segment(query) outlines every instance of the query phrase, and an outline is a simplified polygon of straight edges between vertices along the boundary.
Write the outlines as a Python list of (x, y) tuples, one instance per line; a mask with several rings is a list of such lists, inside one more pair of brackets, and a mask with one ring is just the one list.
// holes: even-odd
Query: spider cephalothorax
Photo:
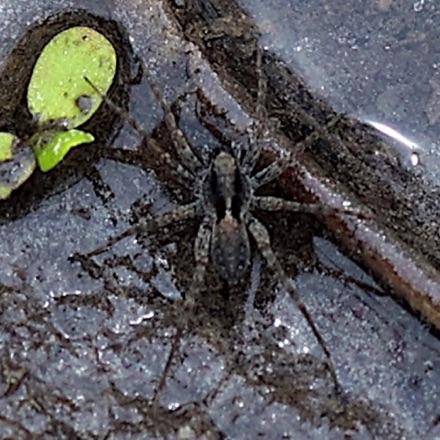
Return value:
[(248, 235), (246, 228), (246, 214), (252, 194), (252, 188), (247, 175), (243, 174), (235, 158), (229, 152), (220, 152), (213, 160), (203, 182), (202, 192), (207, 220), (209, 219), (212, 227), (210, 249), (211, 260), (220, 276), (229, 283), (235, 284), (242, 278), (248, 266), (250, 258), (250, 247)]

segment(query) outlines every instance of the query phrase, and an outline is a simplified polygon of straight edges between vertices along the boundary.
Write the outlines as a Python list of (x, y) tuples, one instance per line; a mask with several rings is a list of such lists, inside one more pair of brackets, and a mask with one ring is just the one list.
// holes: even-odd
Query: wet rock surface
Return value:
[[(198, 151), (219, 146), (221, 137), (246, 142), (246, 130), (254, 114), (256, 77), (254, 68), (256, 23), (250, 16), (236, 14), (233, 28), (219, 18), (226, 3), (198, 2), (75, 2), (75, 13), (70, 3), (57, 1), (5, 7), (0, 49), (5, 68), (0, 85), (13, 83), (18, 74), (20, 87), (4, 87), (2, 127), (17, 127), (30, 63), (15, 71), (9, 54), (22, 42), (22, 51), (29, 50), (25, 34), (40, 25), (34, 56), (58, 29), (72, 25), (95, 23), (119, 45), (120, 73), (111, 97), (154, 139), (157, 150), (107, 107), (91, 123), (99, 140), (91, 150), (74, 151), (55, 173), (38, 174), (10, 199), (0, 204), (0, 355), (0, 438), (233, 438), (436, 438), (438, 413), (440, 344), (427, 327), (394, 300), (385, 284), (379, 285), (338, 250), (332, 238), (338, 235), (329, 220), (302, 214), (273, 213), (259, 216), (270, 231), (274, 249), (318, 327), (334, 360), (342, 392), (336, 392), (322, 351), (291, 297), (254, 249), (249, 275), (239, 286), (229, 287), (209, 269), (204, 290), (198, 297), (195, 313), (187, 314), (182, 299), (189, 286), (194, 266), (193, 245), (198, 223), (173, 226), (146, 237), (134, 236), (115, 244), (99, 256), (88, 259), (85, 255), (145, 216), (159, 215), (191, 199), (192, 191), (175, 178), (161, 160), (161, 149), (173, 151), (160, 107), (152, 95), (145, 75), (135, 79), (138, 66), (134, 54), (146, 62), (152, 77), (179, 115), (179, 124)], [(335, 200), (353, 194), (356, 202), (375, 214), (374, 221), (382, 225), (382, 212), (369, 194), (362, 193), (341, 165), (333, 175), (325, 158), (340, 152), (342, 158), (353, 157), (366, 168), (365, 151), (342, 155), (350, 139), (364, 134), (343, 125), (334, 133), (343, 138), (339, 152), (332, 141), (315, 143), (297, 158), (307, 165), (297, 165), (303, 174), (310, 172), (310, 151), (326, 177)], [(322, 125), (335, 111), (311, 91), (282, 102), (277, 117), (281, 125), (273, 132), (274, 143), (288, 149), (315, 128), (306, 117)], [(401, 223), (398, 216), (391, 219), (403, 232), (396, 237), (436, 266), (436, 241), (428, 252), (418, 246), (409, 226), (418, 224), (419, 211)], [(278, 103), (277, 64), (270, 51), (265, 56), (264, 72), (268, 78), (267, 106), (270, 117)], [(311, 196), (289, 174), (278, 184), (266, 191), (307, 200)], [(202, 94), (184, 94), (201, 83)], [(291, 113), (290, 104), (296, 102), (306, 107)], [(390, 178), (385, 165), (379, 174), (384, 182)], [(264, 154), (263, 163), (278, 153), (276, 149)], [(226, 110), (224, 115), (213, 115), (213, 106)], [(291, 82), (292, 91), (303, 84)], [(429, 243), (429, 233), (421, 242)]]

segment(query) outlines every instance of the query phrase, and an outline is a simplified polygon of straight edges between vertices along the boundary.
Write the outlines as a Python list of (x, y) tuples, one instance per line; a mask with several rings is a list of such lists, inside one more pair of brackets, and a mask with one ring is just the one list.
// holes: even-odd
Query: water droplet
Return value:
[(423, 8), (425, 2), (424, 0), (420, 0), (415, 3), (414, 2), (413, 8), (415, 12), (420, 12)]
[(412, 152), (410, 159), (410, 162), (412, 166), (417, 166), (420, 162), (419, 154), (416, 152)]

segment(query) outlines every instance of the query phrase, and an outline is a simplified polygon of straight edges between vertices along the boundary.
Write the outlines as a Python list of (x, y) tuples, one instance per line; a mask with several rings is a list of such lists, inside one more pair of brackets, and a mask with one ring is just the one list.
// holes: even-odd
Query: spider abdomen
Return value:
[(245, 225), (231, 216), (227, 215), (215, 225), (212, 232), (211, 251), (211, 256), (212, 262), (221, 277), (230, 284), (235, 284), (240, 281), (248, 266), (250, 258), (250, 247), (248, 235)]

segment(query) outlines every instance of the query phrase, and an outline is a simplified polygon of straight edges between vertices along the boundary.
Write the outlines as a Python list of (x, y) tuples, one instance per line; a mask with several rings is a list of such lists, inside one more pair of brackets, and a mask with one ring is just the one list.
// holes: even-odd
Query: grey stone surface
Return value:
[[(269, 227), (275, 249), (324, 338), (334, 360), (343, 395), (336, 395), (318, 344), (290, 298), (255, 251), (248, 280), (229, 290), (210, 272), (195, 316), (184, 317), (181, 299), (189, 283), (194, 266), (192, 251), (195, 227), (176, 227), (145, 239), (128, 238), (83, 265), (71, 258), (75, 253), (84, 254), (105, 243), (108, 238), (126, 229), (138, 214), (133, 205), (146, 205), (142, 215), (158, 215), (187, 200), (191, 192), (174, 181), (168, 170), (158, 165), (126, 123), (88, 158), (90, 163), (69, 159), (41, 195), (26, 189), (0, 205), (0, 438), (169, 439), (305, 439), (436, 438), (440, 384), (440, 343), (424, 325), (388, 296), (379, 296), (365, 286), (376, 286), (369, 276), (338, 251), (318, 222), (309, 216), (274, 214), (261, 218)], [(197, 48), (185, 42), (163, 4), (157, 1), (79, 1), (11, 2), (4, 0), (0, 8), (0, 59), (7, 60), (7, 56), (29, 29), (54, 15), (78, 8), (117, 22), (126, 30), (135, 53), (144, 59), (169, 102), (174, 102), (188, 86), (187, 68), (197, 61)], [(379, 51), (376, 46), (363, 48), (354, 16), (359, 18), (347, 2), (341, 2), (339, 10), (314, 0), (307, 11), (291, 9), (292, 24), (300, 17), (301, 26), (292, 25), (303, 43), (312, 29), (316, 29), (312, 47), (319, 46), (332, 22), (333, 35), (338, 35), (344, 65), (331, 56), (335, 77), (348, 87), (338, 86), (338, 101), (351, 106), (354, 73), (350, 75), (350, 52)], [(160, 110), (144, 79), (130, 89), (129, 115), (141, 123), (144, 130), (167, 143)], [(201, 75), (212, 96), (241, 128), (251, 120), (226, 93), (207, 63), (200, 62)], [(406, 1), (378, 2), (367, 23), (388, 13), (393, 23), (410, 14), (429, 14), (434, 22), (439, 12), (435, 2), (422, 2), (422, 11), (405, 10)], [(180, 122), (197, 147), (219, 144), (194, 116), (194, 100), (190, 96), (183, 106)], [(360, 87), (367, 110), (371, 104), (367, 81)], [(268, 9), (281, 14), (268, 1), (258, 15), (269, 20)], [(29, 185), (51, 181), (52, 177), (38, 174)], [(176, 324), (188, 319), (188, 325), (181, 335)], [(2, 124), (10, 125), (14, 112), (8, 111)], [(403, 116), (408, 105), (405, 100), (400, 108)]]

